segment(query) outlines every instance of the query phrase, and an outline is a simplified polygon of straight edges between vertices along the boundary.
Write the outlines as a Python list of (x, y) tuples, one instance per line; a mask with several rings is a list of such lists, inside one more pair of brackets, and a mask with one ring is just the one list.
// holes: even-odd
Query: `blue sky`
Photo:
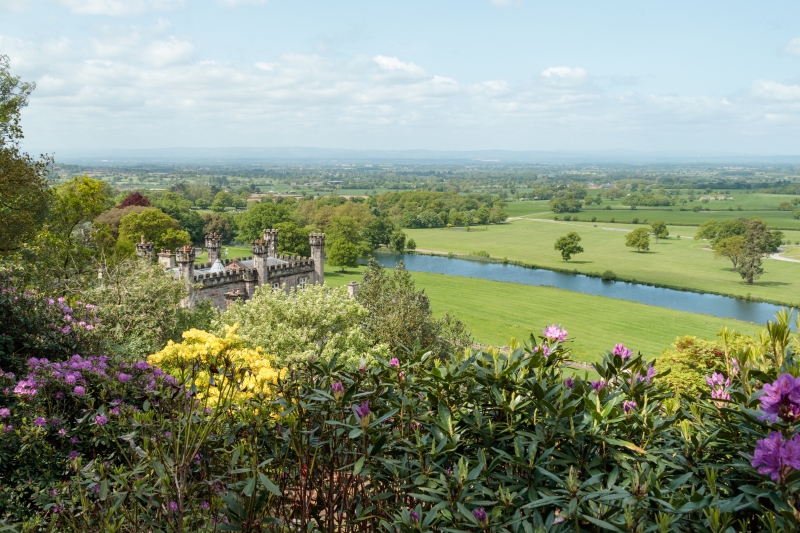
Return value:
[(47, 152), (85, 148), (154, 148), (184, 146), (303, 146), (392, 149), (629, 150), (721, 152), (749, 154), (800, 154), (800, 2), (695, 1), (691, 2), (479, 0), (442, 1), (221, 0), (0, 0), (0, 52), (10, 56), (13, 71), (39, 85), (24, 116), (27, 149)]

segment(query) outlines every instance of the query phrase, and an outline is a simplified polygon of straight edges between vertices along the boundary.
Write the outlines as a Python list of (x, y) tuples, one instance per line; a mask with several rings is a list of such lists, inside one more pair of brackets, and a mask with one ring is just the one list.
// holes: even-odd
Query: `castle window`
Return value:
[(280, 288), (280, 283), (276, 282), (273, 282), (272, 285), (272, 289), (275, 290), (279, 290)]
[(306, 286), (308, 278), (304, 277), (299, 280), (299, 287), (303, 290)]

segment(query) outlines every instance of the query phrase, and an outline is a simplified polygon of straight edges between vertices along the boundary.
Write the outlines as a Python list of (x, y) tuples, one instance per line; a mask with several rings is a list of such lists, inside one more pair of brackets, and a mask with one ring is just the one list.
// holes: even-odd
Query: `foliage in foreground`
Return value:
[[(675, 397), (652, 363), (619, 344), (594, 368), (600, 377), (594, 382), (563, 373), (569, 353), (566, 331), (554, 325), (510, 353), (468, 351), (442, 358), (417, 351), (359, 370), (334, 359), (290, 366), (267, 393), (237, 397), (250, 370), (224, 345), (210, 358), (195, 358), (169, 377), (145, 363), (123, 363), (110, 358), (71, 359), (66, 366), (39, 360), (29, 362), (31, 375), (23, 379), (5, 376), (10, 388), (1, 397), (3, 423), (13, 427), (0, 434), (6, 492), (2, 512), (25, 521), (16, 528), (29, 531), (377, 531), (632, 531), (792, 531), (798, 529), (797, 484), (800, 480), (794, 425), (800, 417), (800, 383), (793, 345), (778, 327), (770, 329), (773, 351), (734, 350), (730, 374), (713, 373), (698, 396)], [(26, 484), (29, 473), (45, 466), (51, 475)], [(202, 376), (217, 390), (215, 403), (204, 391)]]

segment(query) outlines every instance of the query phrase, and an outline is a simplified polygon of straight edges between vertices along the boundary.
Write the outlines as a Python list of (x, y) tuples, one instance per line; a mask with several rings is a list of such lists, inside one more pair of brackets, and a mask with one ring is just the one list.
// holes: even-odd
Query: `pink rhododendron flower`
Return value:
[(800, 379), (794, 377), (789, 374), (782, 374), (776, 381), (771, 384), (765, 384), (762, 389), (765, 393), (759, 399), (761, 403), (761, 409), (766, 413), (761, 419), (768, 419), (773, 423), (779, 417), (788, 422), (794, 423), (800, 419)]
[(544, 336), (551, 342), (560, 341), (562, 342), (566, 340), (567, 336), (567, 331), (553, 324), (553, 325), (547, 327), (543, 332)]
[(623, 360), (629, 358), (633, 353), (631, 350), (627, 349), (624, 345), (620, 343), (621, 344), (616, 344), (613, 350), (613, 355), (620, 356)]

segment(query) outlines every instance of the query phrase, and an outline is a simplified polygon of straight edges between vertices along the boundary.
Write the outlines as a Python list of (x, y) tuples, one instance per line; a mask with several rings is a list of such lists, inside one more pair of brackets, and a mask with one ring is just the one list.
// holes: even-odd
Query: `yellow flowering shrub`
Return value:
[[(244, 342), (236, 332), (238, 326), (225, 327), (225, 337), (220, 337), (201, 330), (191, 329), (183, 333), (183, 342), (177, 343), (170, 341), (164, 349), (148, 357), (148, 362), (176, 378), (183, 383), (194, 382), (201, 397), (207, 397), (210, 404), (217, 404), (220, 400), (220, 390), (225, 391), (238, 384), (237, 390), (232, 394), (232, 402), (240, 403), (259, 393), (270, 394), (270, 384), (275, 383), (280, 376), (280, 371), (272, 366), (274, 358), (259, 348), (252, 349), (245, 347)], [(236, 383), (230, 382), (235, 379)]]

